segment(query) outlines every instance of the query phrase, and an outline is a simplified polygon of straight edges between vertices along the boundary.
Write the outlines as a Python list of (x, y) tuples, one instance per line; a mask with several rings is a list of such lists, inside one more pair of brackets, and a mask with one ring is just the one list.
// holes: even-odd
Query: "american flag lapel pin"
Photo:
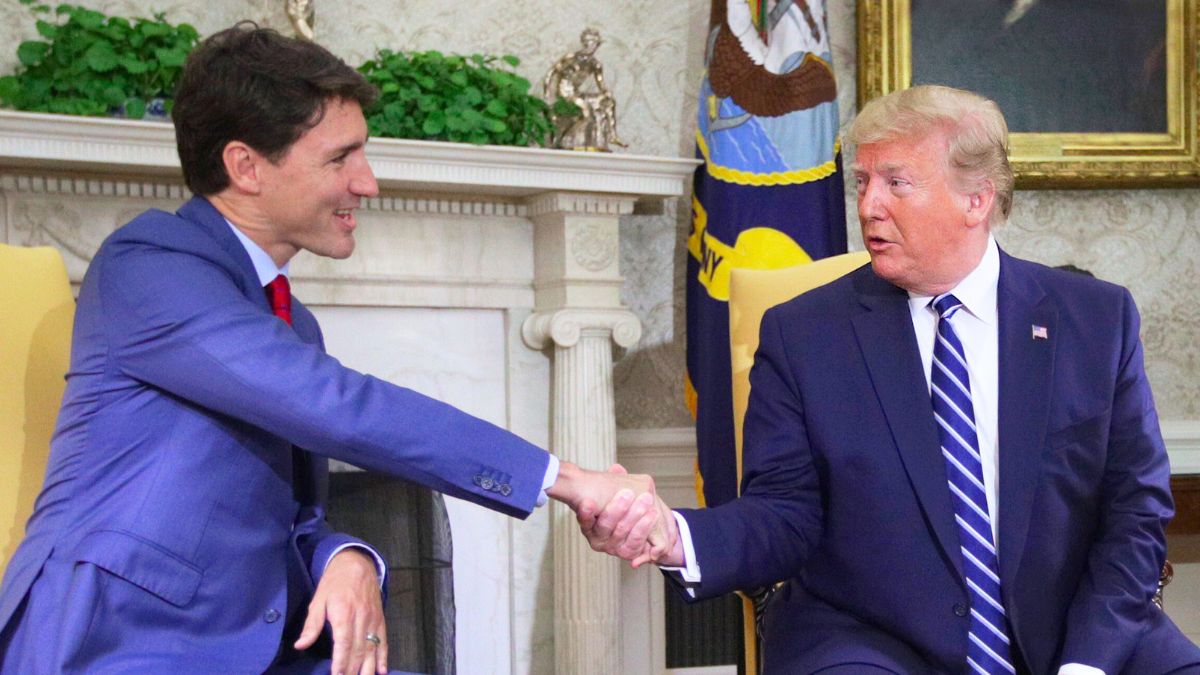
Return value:
[(1032, 325), (1032, 339), (1037, 340), (1037, 339), (1048, 340), (1048, 329), (1044, 326), (1036, 325)]

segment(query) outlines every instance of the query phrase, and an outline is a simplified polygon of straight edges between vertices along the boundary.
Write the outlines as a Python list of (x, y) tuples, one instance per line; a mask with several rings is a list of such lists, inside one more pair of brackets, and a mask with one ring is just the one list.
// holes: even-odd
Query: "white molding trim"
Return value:
[(419, 277), (401, 275), (389, 276), (362, 275), (351, 277), (337, 277), (315, 274), (299, 274), (292, 277), (294, 287), (308, 306), (431, 307), (466, 309), (503, 309), (534, 306), (534, 292), (528, 280), (518, 279)]
[(633, 212), (635, 199), (628, 195), (614, 196), (610, 195), (600, 196), (596, 194), (579, 194), (567, 192), (546, 192), (529, 200), (529, 216), (534, 217), (543, 215), (564, 213), (577, 214), (610, 215), (627, 215)]
[(364, 209), (372, 211), (386, 211), (419, 214), (466, 216), (505, 217), (523, 218), (528, 216), (528, 207), (524, 204), (503, 198), (481, 200), (471, 199), (469, 195), (459, 197), (446, 195), (421, 197), (403, 196), (381, 196), (368, 199), (364, 202)]
[(142, 177), (163, 176), (179, 178), (179, 167), (173, 127), (165, 123), (93, 117), (83, 117), (7, 111), (0, 111), (0, 161), (7, 167), (53, 167), (110, 172), (116, 170), (127, 175)]
[[(177, 176), (149, 176), (127, 179), (100, 177), (99, 173), (70, 173), (60, 169), (58, 173), (14, 170), (0, 174), (0, 189), (20, 193), (98, 197), (185, 200), (192, 195)], [(512, 197), (501, 196), (481, 197), (469, 195), (446, 195), (428, 194), (423, 196), (403, 195), (378, 196), (364, 200), (363, 209), (369, 211), (409, 213), (427, 215), (475, 216), (524, 218), (529, 215), (529, 207)], [(43, 166), (23, 168), (47, 168)], [(587, 195), (579, 195), (586, 201)]]
[(657, 489), (672, 506), (691, 507), (697, 506), (696, 489), (696, 452), (695, 431), (693, 427), (680, 428), (624, 429), (617, 431), (617, 447), (618, 459), (631, 473), (644, 473), (653, 476)]
[[(367, 156), (382, 190), (411, 190), (519, 197), (554, 191), (568, 191), (633, 196), (654, 202), (683, 194), (687, 180), (699, 162), (694, 159), (512, 147), (375, 138), (367, 145)], [(97, 172), (134, 178), (181, 179), (173, 128), (166, 123), (5, 111), (0, 111), (0, 168), (31, 168)]]
[(1200, 420), (1167, 420), (1161, 422), (1161, 429), (1170, 459), (1172, 475), (1193, 474), (1200, 474)]
[(673, 456), (682, 453), (687, 453), (694, 456), (696, 446), (694, 426), (688, 427), (624, 429), (618, 431), (618, 447), (628, 448), (642, 454), (657, 456)]
[[(123, 179), (102, 178), (78, 174), (56, 175), (44, 175), (30, 172), (0, 174), (0, 190), (22, 193), (121, 198), (186, 200), (191, 194), (178, 179), (172, 180), (166, 177), (150, 177)], [(7, 159), (0, 156), (0, 161)]]

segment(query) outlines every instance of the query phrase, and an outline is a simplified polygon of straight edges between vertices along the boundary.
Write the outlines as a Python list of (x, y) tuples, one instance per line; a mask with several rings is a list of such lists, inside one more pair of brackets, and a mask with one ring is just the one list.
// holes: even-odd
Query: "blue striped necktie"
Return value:
[(968, 672), (990, 674), (1013, 673), (1008, 626), (1002, 600), (997, 558), (985, 490), (965, 352), (950, 323), (950, 319), (963, 305), (955, 296), (947, 294), (934, 299), (933, 304), (939, 315), (931, 374), (932, 406), (937, 424), (958, 528), (965, 581), (968, 586), (971, 606), (967, 658)]

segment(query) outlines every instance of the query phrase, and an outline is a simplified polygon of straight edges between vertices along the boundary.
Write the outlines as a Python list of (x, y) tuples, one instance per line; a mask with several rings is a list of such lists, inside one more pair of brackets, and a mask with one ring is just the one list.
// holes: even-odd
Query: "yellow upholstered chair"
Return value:
[(750, 388), (749, 374), (759, 342), (759, 329), (762, 318), (767, 309), (791, 299), (807, 291), (826, 284), (869, 262), (869, 255), (865, 252), (854, 252), (822, 259), (812, 263), (772, 270), (735, 269), (731, 272), (729, 305), (731, 358), (736, 451), (739, 487), (741, 480), (742, 429)]
[[(734, 417), (738, 481), (740, 487), (742, 470), (742, 429), (750, 388), (749, 375), (759, 340), (759, 326), (766, 310), (805, 292), (834, 280), (869, 262), (869, 253), (857, 252), (830, 257), (808, 264), (774, 270), (735, 269), (731, 272), (729, 303)], [(754, 604), (748, 597), (743, 600), (746, 654), (746, 673), (759, 673), (757, 654), (757, 618)]]
[(65, 386), (64, 377), (68, 367), (71, 335), (75, 306), (63, 260), (57, 251), (49, 247), (25, 248), (0, 244), (0, 575), (23, 536), (25, 525), (42, 485), (51, 437)]

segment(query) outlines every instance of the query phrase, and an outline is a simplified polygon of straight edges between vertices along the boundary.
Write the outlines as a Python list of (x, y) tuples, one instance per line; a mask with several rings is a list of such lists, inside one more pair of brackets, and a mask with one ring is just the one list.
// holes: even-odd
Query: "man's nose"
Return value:
[(378, 195), (379, 190), (377, 181), (372, 170), (367, 162), (363, 161), (360, 169), (353, 177), (350, 184), (350, 191), (356, 195), (369, 198)]
[(872, 220), (881, 217), (883, 213), (880, 197), (878, 190), (873, 184), (869, 183), (858, 187), (858, 212), (860, 220)]

